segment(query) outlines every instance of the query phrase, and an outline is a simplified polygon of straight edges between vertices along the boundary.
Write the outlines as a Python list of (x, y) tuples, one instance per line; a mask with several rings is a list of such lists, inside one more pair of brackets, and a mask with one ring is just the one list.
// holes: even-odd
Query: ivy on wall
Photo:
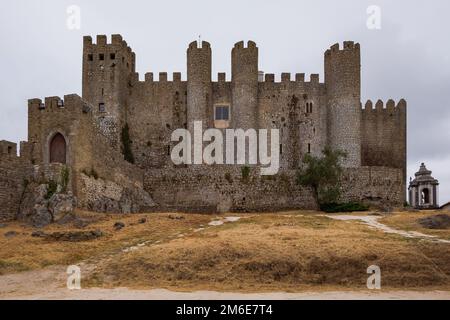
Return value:
[(134, 156), (131, 147), (132, 142), (130, 138), (129, 130), (129, 126), (127, 122), (123, 128), (122, 127), (121, 136), (122, 147), (121, 149), (124, 156), (124, 159), (130, 163), (134, 164), (135, 162)]

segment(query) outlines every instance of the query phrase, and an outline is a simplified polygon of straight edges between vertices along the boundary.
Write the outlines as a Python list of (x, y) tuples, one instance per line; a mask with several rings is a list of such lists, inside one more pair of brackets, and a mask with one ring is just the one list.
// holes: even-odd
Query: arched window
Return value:
[(422, 204), (429, 204), (430, 202), (430, 194), (429, 189), (426, 188), (422, 190), (422, 195), (421, 193), (422, 198), (421, 201), (422, 199)]
[(58, 133), (56, 133), (53, 137), (50, 142), (49, 148), (50, 154), (50, 163), (59, 163), (66, 164), (66, 143), (65, 139), (62, 134)]

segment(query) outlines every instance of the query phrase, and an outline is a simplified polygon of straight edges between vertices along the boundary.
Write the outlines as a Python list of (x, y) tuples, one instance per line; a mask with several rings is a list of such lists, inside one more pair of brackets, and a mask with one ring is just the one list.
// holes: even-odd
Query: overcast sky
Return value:
[[(107, 1), (17, 0), (2, 2), (0, 13), (1, 28), (0, 91), (2, 99), (0, 106), (0, 140), (18, 141), (27, 139), (27, 99), (81, 92), (81, 69), (82, 35), (88, 35), (120, 33), (137, 54), (137, 69), (142, 80), (146, 72), (169, 72), (180, 71), (186, 79), (186, 63), (185, 52), (188, 44), (200, 36), (211, 43), (213, 52), (213, 79), (217, 72), (225, 71), (230, 80), (230, 55), (233, 44), (240, 40), (255, 40), (260, 50), (260, 70), (276, 74), (278, 80), (282, 72), (319, 73), (323, 82), (323, 52), (334, 43), (349, 40), (360, 42), (362, 51), (362, 91), (363, 103), (367, 100), (407, 99), (408, 105), (408, 175), (412, 176), (423, 161), (441, 183), (440, 203), (450, 201), (450, 18), (450, 0), (420, 1), (385, 1), (377, 0), (317, 1), (211, 0)], [(367, 29), (367, 7), (377, 5), (381, 10), (381, 30)], [(81, 10), (80, 30), (67, 28), (67, 7), (77, 5)]]

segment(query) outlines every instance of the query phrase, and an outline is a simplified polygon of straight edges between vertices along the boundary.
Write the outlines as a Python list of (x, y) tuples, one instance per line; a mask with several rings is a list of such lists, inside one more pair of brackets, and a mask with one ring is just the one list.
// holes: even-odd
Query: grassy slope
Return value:
[(295, 291), (316, 287), (335, 287), (364, 290), (368, 276), (366, 272), (367, 267), (374, 264), (381, 267), (383, 286), (388, 287), (408, 289), (429, 286), (449, 286), (450, 266), (450, 246), (445, 244), (433, 244), (416, 240), (408, 240), (395, 235), (387, 235), (377, 231), (373, 231), (356, 222), (344, 222), (316, 216), (297, 216), (263, 215), (245, 219), (239, 222), (208, 230), (190, 237), (128, 253), (122, 253), (117, 259), (100, 264), (98, 270), (90, 279), (90, 285), (124, 286), (142, 288), (162, 287), (181, 290), (204, 289), (250, 291), (273, 290)]
[[(367, 267), (374, 264), (381, 267), (383, 287), (410, 289), (431, 287), (450, 288), (450, 245), (404, 238), (372, 230), (356, 221), (336, 221), (307, 211), (282, 214), (243, 215), (243, 220), (215, 227), (211, 227), (199, 232), (193, 232), (199, 227), (206, 226), (213, 216), (185, 214), (183, 220), (168, 219), (168, 214), (122, 215), (103, 215), (83, 213), (98, 221), (91, 224), (86, 230), (101, 229), (107, 235), (97, 240), (79, 243), (51, 242), (29, 236), (33, 230), (14, 223), (0, 230), (0, 274), (39, 268), (54, 264), (67, 265), (85, 261), (96, 264), (97, 268), (87, 281), (88, 285), (109, 287), (124, 286), (136, 288), (167, 288), (179, 290), (208, 289), (232, 291), (266, 291), (274, 290), (291, 291), (332, 288), (347, 289), (364, 289), (368, 275), (366, 271)], [(401, 213), (382, 220), (395, 227), (407, 229), (412, 218), (409, 213)], [(149, 240), (149, 244), (132, 252), (122, 252), (124, 248), (136, 245)], [(122, 220), (127, 226), (121, 231), (113, 231), (113, 223)], [(13, 230), (21, 234), (8, 240), (1, 234)], [(43, 230), (47, 232), (66, 230), (64, 226), (51, 226)], [(142, 216), (149, 220), (144, 224), (136, 224)]]

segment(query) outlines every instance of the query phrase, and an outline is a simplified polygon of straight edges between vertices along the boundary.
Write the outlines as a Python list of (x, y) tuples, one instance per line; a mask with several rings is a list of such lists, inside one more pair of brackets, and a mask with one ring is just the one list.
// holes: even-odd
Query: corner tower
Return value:
[(233, 127), (242, 129), (257, 128), (258, 122), (258, 49), (254, 41), (248, 41), (246, 48), (243, 41), (237, 42), (232, 50), (232, 106), (231, 115)]
[(108, 44), (106, 35), (98, 35), (96, 44), (93, 44), (91, 36), (85, 36), (83, 46), (82, 98), (93, 106), (93, 114), (99, 121), (100, 130), (110, 139), (112, 145), (117, 145), (120, 129), (124, 121), (125, 110), (127, 103), (130, 87), (130, 81), (135, 72), (135, 55), (127, 44), (120, 35), (112, 35), (111, 43)]
[[(211, 73), (212, 57), (210, 44), (204, 40), (199, 48), (199, 42), (195, 41), (189, 44), (187, 51), (187, 124), (189, 130), (193, 130), (194, 121), (204, 121), (203, 126), (210, 126), (209, 121), (212, 121), (212, 117), (209, 117), (210, 104), (212, 93)], [(208, 119), (207, 123), (204, 122)]]
[(342, 164), (346, 167), (357, 167), (361, 166), (361, 104), (361, 77), (360, 54), (360, 45), (353, 42), (346, 41), (342, 50), (338, 44), (333, 45), (330, 49), (325, 52), (325, 82), (327, 93), (328, 119), (327, 117), (328, 135), (328, 144), (332, 149), (346, 151), (347, 157)]

